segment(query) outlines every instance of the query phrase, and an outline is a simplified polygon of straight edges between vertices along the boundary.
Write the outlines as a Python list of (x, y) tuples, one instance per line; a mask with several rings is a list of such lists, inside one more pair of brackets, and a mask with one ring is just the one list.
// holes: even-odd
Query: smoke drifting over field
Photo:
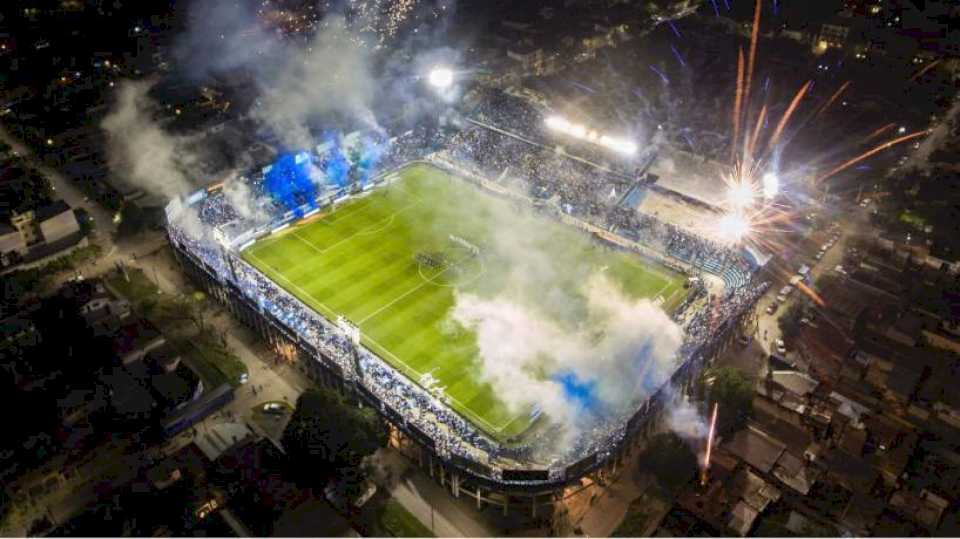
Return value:
[(450, 317), (476, 334), (480, 375), (494, 387), (497, 395), (516, 414), (537, 406), (552, 420), (564, 426), (568, 441), (606, 419), (622, 419), (666, 383), (676, 367), (677, 353), (682, 343), (682, 330), (652, 300), (631, 298), (600, 268), (589, 265), (578, 252), (557, 250), (553, 226), (542, 226), (542, 217), (518, 222), (513, 207), (509, 216), (492, 213), (487, 237), (492, 239), (482, 255), (506, 274), (505, 282), (494, 293), (458, 291)]
[[(582, 298), (567, 297), (569, 303), (583, 302), (588, 318), (578, 327), (569, 328), (555, 321), (555, 313), (545, 313), (505, 297), (483, 298), (470, 294), (459, 294), (452, 315), (460, 323), (476, 332), (483, 376), (496, 388), (498, 396), (516, 411), (532, 406), (538, 406), (553, 419), (568, 425), (577, 425), (611, 413), (625, 413), (631, 404), (654, 393), (669, 378), (682, 337), (679, 327), (658, 307), (646, 299), (637, 301), (627, 297), (608, 279), (598, 272), (583, 285)], [(599, 407), (590, 406), (572, 397), (556, 375), (567, 376), (574, 375), (577, 385), (591, 389)], [(556, 304), (562, 298), (554, 297), (551, 303)]]

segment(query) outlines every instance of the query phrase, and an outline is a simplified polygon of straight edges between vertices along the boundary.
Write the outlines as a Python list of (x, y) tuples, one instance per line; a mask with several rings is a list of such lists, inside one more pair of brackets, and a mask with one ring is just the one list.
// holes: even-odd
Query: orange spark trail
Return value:
[(777, 143), (787, 123), (802, 99), (811, 85), (811, 81), (809, 81), (803, 85), (791, 102), (790, 105), (779, 122), (768, 144), (768, 150), (773, 148)]
[(848, 87), (851, 83), (851, 81), (846, 81), (830, 98), (820, 110), (815, 114), (818, 116), (822, 115), (839, 97)]
[(747, 159), (751, 158), (759, 136), (762, 127), (765, 121), (767, 112), (767, 106), (763, 104), (755, 128), (747, 146), (746, 155)]
[(911, 82), (917, 79), (926, 73), (934, 67), (939, 64), (941, 60), (938, 59), (924, 67), (910, 78), (907, 82)]
[(925, 130), (905, 135), (889, 141), (880, 145), (873, 149), (838, 166), (815, 181), (818, 183), (844, 170), (849, 167), (854, 165), (890, 147), (913, 139), (924, 135), (929, 132)]
[(815, 302), (818, 306), (822, 307), (825, 306), (825, 303), (821, 296), (814, 291), (814, 290), (807, 286), (802, 282), (797, 282), (797, 288)]
[(704, 462), (703, 469), (701, 476), (701, 484), (705, 486), (707, 479), (707, 473), (710, 463), (713, 442), (718, 412), (718, 403), (715, 402), (713, 408), (710, 425)]
[(751, 38), (745, 84), (745, 90), (743, 96), (744, 109), (749, 108), (749, 102), (751, 86), (754, 70), (757, 48), (758, 36), (762, 4), (761, 0), (756, 0)]
[(877, 137), (895, 127), (896, 123), (889, 123), (879, 128), (866, 137), (863, 142), (867, 142)]
[(738, 145), (741, 119), (741, 107), (743, 95), (744, 61), (743, 50), (740, 46), (738, 53), (737, 77), (733, 117), (733, 126), (734, 130), (731, 148), (731, 161), (735, 157), (737, 145)]

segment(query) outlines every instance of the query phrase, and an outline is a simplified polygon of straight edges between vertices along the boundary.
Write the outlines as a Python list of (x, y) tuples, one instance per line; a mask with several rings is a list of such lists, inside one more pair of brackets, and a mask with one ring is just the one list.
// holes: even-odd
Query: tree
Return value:
[(686, 443), (675, 433), (671, 431), (658, 434), (650, 439), (644, 452), (640, 457), (640, 468), (654, 475), (659, 483), (670, 492), (675, 492), (695, 477), (698, 467), (697, 458)]
[(705, 375), (705, 400), (709, 405), (707, 409), (712, 409), (714, 403), (718, 404), (719, 411), (717, 425), (717, 433), (721, 435), (728, 434), (741, 428), (750, 416), (752, 412), (752, 404), (755, 391), (753, 381), (738, 369), (731, 367), (722, 367), (707, 371)]
[(143, 231), (148, 226), (148, 218), (143, 210), (135, 204), (125, 204), (121, 210), (121, 217), (116, 233), (118, 237), (127, 237), (135, 235)]
[(803, 317), (804, 313), (804, 308), (801, 301), (796, 301), (788, 307), (786, 311), (780, 317), (777, 321), (781, 334), (784, 339), (792, 339), (798, 335), (800, 328), (800, 321)]
[(282, 444), (289, 455), (298, 479), (306, 482), (312, 486), (322, 488), (329, 480), (339, 478), (348, 482), (354, 479), (364, 482), (367, 475), (358, 470), (364, 459), (386, 444), (388, 432), (385, 425), (371, 408), (361, 409), (346, 400), (338, 393), (325, 389), (310, 389), (299, 397), (294, 413), (283, 433)]

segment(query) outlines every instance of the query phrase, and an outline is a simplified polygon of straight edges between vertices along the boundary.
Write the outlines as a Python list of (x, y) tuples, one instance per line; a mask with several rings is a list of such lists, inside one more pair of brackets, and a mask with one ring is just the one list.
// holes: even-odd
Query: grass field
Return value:
[[(261, 240), (243, 252), (243, 258), (331, 321), (341, 314), (361, 328), (363, 344), (417, 383), (425, 372), (431, 374), (461, 414), (494, 438), (505, 440), (524, 431), (530, 425), (529, 411), (511, 410), (497, 398), (497, 390), (479, 377), (476, 337), (470, 330), (450, 331), (450, 315), (457, 291), (481, 295), (508, 293), (514, 270), (497, 249), (497, 235), (536, 231), (533, 248), (548, 264), (551, 270), (527, 278), (543, 289), (530, 291), (534, 302), (537, 294), (550, 289), (576, 290), (587, 276), (601, 270), (631, 298), (659, 298), (668, 312), (681, 302), (685, 294), (683, 277), (635, 255), (605, 248), (573, 228), (533, 214), (433, 167), (415, 166), (400, 170), (397, 181)], [(480, 246), (480, 256), (473, 256), (470, 246)], [(467, 241), (466, 245), (451, 238), (451, 234)]]

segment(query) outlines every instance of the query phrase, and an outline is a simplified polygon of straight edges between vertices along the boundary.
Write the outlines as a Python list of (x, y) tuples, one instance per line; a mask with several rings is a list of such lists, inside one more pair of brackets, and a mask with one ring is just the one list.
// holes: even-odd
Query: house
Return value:
[(142, 360), (147, 352), (162, 345), (166, 342), (164, 336), (149, 322), (144, 319), (136, 319), (125, 324), (117, 329), (112, 340), (114, 355), (120, 364), (127, 365)]
[(937, 529), (945, 511), (950, 505), (947, 500), (925, 489), (918, 492), (903, 489), (895, 492), (891, 495), (889, 502), (891, 508), (907, 518), (926, 528), (931, 533)]
[(835, 449), (827, 452), (823, 457), (826, 470), (824, 477), (826, 481), (837, 484), (853, 494), (860, 494), (867, 495), (872, 493), (879, 483), (879, 474), (862, 459), (851, 455), (842, 450)]
[(852, 496), (845, 507), (839, 519), (839, 523), (842, 527), (855, 536), (869, 536), (879, 517), (883, 510), (883, 504), (879, 503), (875, 497), (857, 493)]
[(786, 445), (752, 426), (748, 426), (734, 434), (732, 440), (721, 446), (727, 451), (748, 464), (763, 474), (768, 474), (772, 472), (774, 466), (786, 449)]
[(63, 200), (57, 200), (51, 204), (11, 215), (9, 225), (0, 225), (0, 267), (6, 273), (18, 267), (39, 265), (71, 249), (87, 245), (87, 240), (81, 231), (79, 222), (75, 213)]

